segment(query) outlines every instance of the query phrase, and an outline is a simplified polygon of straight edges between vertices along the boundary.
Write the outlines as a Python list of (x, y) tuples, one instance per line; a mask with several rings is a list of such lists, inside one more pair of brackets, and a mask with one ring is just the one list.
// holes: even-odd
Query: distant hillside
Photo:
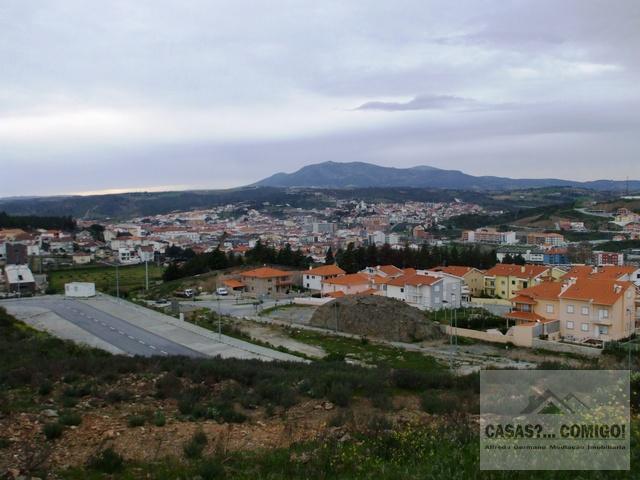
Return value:
[[(508, 190), (559, 186), (572, 187), (579, 187), (603, 191), (624, 191), (627, 187), (626, 181), (601, 180), (582, 182), (550, 178), (544, 179), (515, 179), (491, 176), (472, 176), (456, 170), (445, 170), (427, 166), (421, 166), (409, 168), (398, 168), (386, 167), (360, 162), (339, 163), (330, 161), (304, 167), (293, 173), (278, 173), (256, 183), (255, 186), (286, 187), (349, 188), (384, 187), (406, 187), (478, 190)], [(629, 181), (629, 189), (640, 190), (640, 181)]]

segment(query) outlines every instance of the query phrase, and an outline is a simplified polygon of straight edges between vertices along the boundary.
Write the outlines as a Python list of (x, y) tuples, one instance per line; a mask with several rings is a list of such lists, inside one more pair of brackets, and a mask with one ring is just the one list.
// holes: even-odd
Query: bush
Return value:
[(201, 464), (198, 469), (198, 473), (202, 480), (212, 480), (224, 478), (225, 474), (224, 468), (218, 460), (214, 458), (209, 458), (204, 460)]
[(88, 463), (88, 468), (107, 474), (114, 474), (122, 471), (124, 467), (124, 461), (121, 455), (118, 454), (113, 448), (109, 447), (90, 459)]
[(146, 422), (146, 420), (145, 416), (141, 415), (132, 415), (128, 417), (128, 421), (127, 422), (129, 427), (134, 428), (143, 426)]
[(79, 426), (82, 422), (82, 416), (77, 413), (72, 412), (68, 412), (62, 414), (59, 419), (59, 423), (65, 426)]
[(166, 422), (166, 418), (164, 413), (160, 411), (157, 411), (154, 416), (153, 420), (153, 424), (158, 427), (162, 427), (165, 426)]
[(193, 434), (190, 440), (183, 445), (183, 451), (186, 458), (191, 459), (195, 459), (200, 458), (205, 447), (207, 443), (207, 439), (206, 435), (203, 431), (199, 430)]
[(435, 414), (443, 414), (453, 412), (458, 409), (458, 402), (446, 396), (432, 392), (426, 392), (421, 398), (421, 407), (426, 413)]
[(0, 437), (0, 450), (3, 449), (9, 448), (10, 444), (11, 446), (11, 441), (7, 438), (3, 437)]
[(353, 395), (353, 391), (350, 385), (343, 383), (333, 383), (328, 394), (328, 399), (332, 402), (339, 406), (345, 407), (349, 405), (351, 401)]
[(168, 372), (155, 382), (156, 394), (157, 398), (163, 399), (170, 398), (179, 398), (182, 392), (183, 386), (181, 379), (172, 372)]
[(43, 432), (45, 436), (48, 440), (53, 440), (61, 437), (64, 429), (63, 425), (57, 422), (52, 422), (44, 424), (43, 428)]
[(131, 400), (132, 396), (131, 392), (125, 389), (115, 389), (108, 392), (105, 397), (106, 401), (112, 404), (120, 403), (126, 401)]
[(48, 395), (52, 392), (53, 388), (53, 384), (50, 381), (46, 380), (39, 385), (38, 391), (39, 395), (44, 396)]
[(393, 372), (391, 377), (393, 384), (398, 388), (413, 391), (420, 391), (432, 388), (451, 388), (454, 382), (453, 377), (447, 372), (430, 372), (428, 373), (405, 369), (398, 369)]

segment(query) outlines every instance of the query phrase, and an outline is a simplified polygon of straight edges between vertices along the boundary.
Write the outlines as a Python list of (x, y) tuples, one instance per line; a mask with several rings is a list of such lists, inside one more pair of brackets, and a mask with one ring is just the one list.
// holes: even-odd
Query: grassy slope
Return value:
[[(50, 285), (57, 292), (63, 292), (65, 283), (77, 281), (78, 282), (91, 282), (95, 283), (98, 290), (108, 293), (114, 294), (116, 290), (116, 274), (115, 267), (105, 266), (89, 266), (87, 267), (59, 270), (50, 272), (49, 277)], [(143, 289), (145, 285), (145, 265), (135, 265), (119, 267), (119, 281), (121, 294), (127, 294), (134, 291)], [(151, 284), (160, 279), (164, 268), (149, 264), (149, 280)]]

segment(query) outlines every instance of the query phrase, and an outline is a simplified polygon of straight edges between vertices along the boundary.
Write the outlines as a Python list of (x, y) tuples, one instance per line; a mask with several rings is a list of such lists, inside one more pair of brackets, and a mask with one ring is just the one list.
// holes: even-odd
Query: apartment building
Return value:
[(486, 271), (484, 279), (484, 293), (487, 295), (508, 300), (516, 296), (516, 292), (538, 284), (542, 282), (544, 278), (550, 276), (552, 272), (548, 267), (536, 265), (527, 265), (499, 264), (494, 267)]
[(537, 245), (560, 246), (566, 243), (563, 235), (556, 233), (552, 233), (537, 232), (533, 233), (529, 233), (527, 236), (527, 244), (532, 245)]
[(592, 260), (594, 265), (599, 266), (610, 266), (608, 265), (620, 266), (624, 265), (624, 254), (621, 252), (613, 252), (597, 251), (593, 251), (592, 256)]
[(463, 231), (461, 239), (463, 242), (474, 243), (503, 244), (513, 244), (517, 243), (516, 233), (512, 231), (505, 232), (501, 232), (493, 228), (478, 228), (480, 229)]
[(513, 310), (507, 317), (515, 320), (520, 324), (540, 323), (549, 324), (556, 322), (556, 328), (549, 329), (550, 333), (557, 333), (556, 337), (569, 341), (593, 343), (624, 339), (636, 332), (636, 308), (637, 292), (634, 284), (630, 282), (599, 278), (571, 278), (563, 282), (545, 282), (539, 285), (521, 290), (512, 300)]

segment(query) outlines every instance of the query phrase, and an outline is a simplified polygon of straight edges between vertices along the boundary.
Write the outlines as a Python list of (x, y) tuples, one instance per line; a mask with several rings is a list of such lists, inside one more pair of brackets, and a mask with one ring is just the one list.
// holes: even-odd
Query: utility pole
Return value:
[(149, 289), (149, 283), (148, 264), (148, 259), (146, 259), (145, 262), (145, 289), (147, 293)]
[(117, 298), (120, 298), (119, 291), (119, 271), (118, 264), (115, 264), (116, 272), (116, 294)]
[(217, 306), (218, 326), (218, 333), (219, 341), (221, 341), (221, 319), (220, 302), (220, 298), (221, 297), (217, 296)]

